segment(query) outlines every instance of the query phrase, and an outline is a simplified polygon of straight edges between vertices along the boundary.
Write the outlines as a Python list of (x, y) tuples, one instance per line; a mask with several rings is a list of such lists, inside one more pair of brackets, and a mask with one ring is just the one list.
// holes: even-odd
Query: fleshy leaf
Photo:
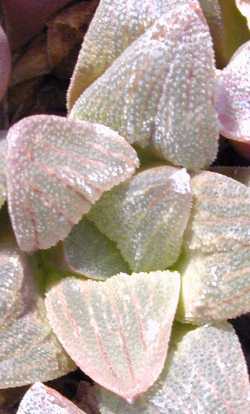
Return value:
[(4, 96), (8, 86), (10, 76), (11, 68), (11, 58), (8, 41), (7, 37), (0, 24), (0, 102)]
[(7, 142), (5, 138), (6, 134), (5, 131), (0, 131), (0, 208), (1, 208), (5, 201), (6, 197), (6, 177), (5, 173), (6, 165)]
[(250, 1), (248, 0), (236, 0), (236, 4), (238, 8), (242, 14), (242, 15), (246, 17), (248, 24), (249, 30), (250, 28)]
[(238, 181), (247, 186), (250, 187), (250, 167), (246, 167), (222, 166), (211, 167), (211, 171), (216, 172), (220, 174), (225, 175), (232, 178), (237, 181)]
[(219, 132), (216, 112), (213, 105), (213, 99), (215, 80), (214, 54), (209, 29), (199, 5), (187, 5), (178, 7), (163, 16), (139, 38), (129, 46), (121, 56), (107, 69), (105, 73), (87, 88), (76, 102), (70, 114), (70, 118), (75, 119), (89, 120), (109, 126), (116, 130), (132, 144), (136, 144), (143, 148), (154, 148), (158, 155), (176, 165), (180, 165), (192, 169), (198, 169), (208, 165), (213, 161), (217, 153)]
[(71, 277), (65, 278), (50, 290), (47, 295), (46, 302), (49, 320), (54, 331), (69, 354), (80, 368), (96, 382), (109, 389), (131, 402), (139, 395), (147, 390), (157, 379), (163, 367), (167, 352), (169, 338), (179, 296), (179, 274), (166, 271), (146, 274), (140, 273), (129, 276), (125, 274), (120, 274), (113, 277), (104, 282), (86, 281)]
[(89, 217), (106, 236), (116, 242), (123, 256), (133, 271), (142, 271), (163, 270), (175, 263), (180, 253), (182, 243), (182, 239), (190, 214), (192, 198), (190, 184), (190, 178), (185, 169), (179, 169), (169, 166), (153, 168), (140, 172), (129, 181), (106, 193), (90, 212)]
[(83, 42), (82, 46), (69, 88), (68, 95), (68, 106), (70, 110), (75, 102), (86, 88), (102, 74), (127, 47), (150, 27), (159, 18), (168, 11), (172, 10), (177, 5), (190, 3), (194, 0), (135, 0), (132, 2), (128, 0), (112, 0), (101, 0)]
[(237, 337), (232, 327), (226, 323), (221, 325), (200, 327), (193, 330), (181, 329), (183, 333), (178, 335), (179, 339), (177, 343), (173, 340), (164, 370), (155, 385), (137, 401), (133, 404), (129, 404), (113, 394), (99, 387), (99, 406), (101, 414), (189, 414), (236, 413), (248, 413), (250, 409), (250, 388), (247, 370), (243, 354)]
[(23, 398), (18, 409), (17, 414), (83, 414), (85, 413), (65, 397), (64, 397), (55, 390), (46, 386), (41, 383), (35, 383), (26, 393)]
[(250, 56), (250, 41), (242, 46), (235, 54), (226, 68), (218, 72), (218, 84), (216, 90), (216, 94), (215, 103), (218, 114), (220, 125), (220, 131), (223, 136), (233, 140), (245, 142), (250, 144), (250, 102), (249, 98), (250, 94), (250, 80), (249, 76)]
[(212, 172), (204, 172), (199, 174), (192, 179), (192, 188), (194, 199), (193, 213), (189, 222), (185, 243), (186, 251), (178, 267), (182, 275), (182, 286), (181, 299), (178, 316), (181, 320), (185, 320), (194, 323), (202, 323), (214, 320), (220, 320), (233, 318), (250, 311), (249, 293), (250, 285), (250, 189), (244, 185), (228, 177)]
[(72, 228), (99, 198), (103, 193), (131, 176), (138, 164), (136, 153), (123, 138), (113, 131), (101, 125), (72, 121), (56, 116), (39, 115), (24, 119), (12, 127), (8, 132), (7, 180), (9, 209), (13, 227), (20, 248), (25, 251), (31, 251), (39, 249), (45, 249), (64, 239), (70, 232)]
[(70, 234), (64, 242), (64, 254), (68, 269), (72, 272), (81, 274), (89, 278), (103, 280), (120, 272), (128, 272), (129, 270), (121, 255), (113, 242), (111, 241), (96, 228), (94, 224), (85, 219), (83, 219), (79, 224), (75, 226)]
[(33, 36), (41, 31), (51, 15), (52, 15), (72, 0), (44, 0), (40, 1), (36, 0), (2, 0), (2, 5), (8, 29), (8, 33), (11, 40), (11, 44), (15, 49), (21, 46), (29, 40)]
[(43, 300), (38, 291), (35, 281), (37, 271), (34, 264), (32, 265), (27, 257), (18, 251), (13, 245), (9, 244), (1, 244), (0, 253), (0, 389), (20, 386), (32, 383), (36, 381), (46, 381), (54, 379), (72, 371), (75, 367), (73, 363), (66, 354), (52, 332), (46, 317), (46, 312)]

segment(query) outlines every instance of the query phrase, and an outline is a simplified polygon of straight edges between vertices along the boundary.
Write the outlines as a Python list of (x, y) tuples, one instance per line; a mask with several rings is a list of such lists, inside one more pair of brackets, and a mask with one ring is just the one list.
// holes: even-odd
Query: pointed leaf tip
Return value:
[(177, 7), (165, 14), (139, 38), (129, 46), (99, 78), (87, 88), (73, 106), (70, 117), (74, 119), (83, 119), (102, 123), (116, 130), (132, 144), (138, 144), (141, 148), (153, 147), (159, 156), (176, 165), (181, 165), (190, 169), (199, 169), (209, 165), (214, 159), (217, 153), (219, 133), (217, 117), (213, 104), (213, 99), (215, 80), (214, 52), (208, 26), (197, 2)]
[(55, 390), (46, 386), (41, 383), (35, 383), (26, 393), (23, 398), (20, 404), (18, 409), (17, 414), (86, 414), (70, 401), (64, 397)]
[(22, 120), (10, 129), (8, 135), (7, 178), (9, 211), (18, 243), (21, 249), (25, 251), (31, 251), (50, 247), (66, 237), (72, 228), (99, 198), (103, 193), (131, 176), (138, 165), (138, 159), (135, 151), (125, 140), (116, 133), (108, 128), (101, 125), (69, 120), (57, 116), (37, 115)]
[(226, 68), (218, 72), (217, 76), (218, 78), (216, 90), (215, 103), (216, 109), (218, 113), (221, 134), (227, 138), (245, 143), (250, 143), (250, 79), (249, 75), (250, 57), (250, 41), (239, 48), (234, 55)]
[(159, 379), (149, 391), (132, 404), (128, 404), (113, 394), (99, 387), (98, 393), (99, 401), (99, 409), (101, 414), (164, 414), (168, 413), (179, 414), (189, 414), (235, 413), (244, 414), (250, 412), (250, 388), (246, 364), (239, 341), (232, 327), (227, 323), (218, 325), (201, 327), (191, 330), (186, 327), (179, 332), (175, 341), (176, 325), (173, 331), (173, 337), (165, 367)]
[[(71, 277), (65, 278), (48, 292), (46, 300), (47, 310), (51, 325), (64, 347), (79, 367), (95, 381), (131, 402), (150, 387), (158, 377), (163, 367), (167, 353), (168, 344), (179, 295), (180, 280), (177, 272), (172, 273), (167, 271), (146, 274), (142, 273), (130, 275), (120, 274), (113, 277), (104, 282), (85, 281)], [(57, 311), (60, 304), (60, 312)]]
[(167, 166), (153, 168), (140, 172), (129, 181), (119, 186), (103, 196), (101, 200), (94, 206), (89, 215), (101, 232), (116, 243), (123, 256), (133, 271), (143, 271), (164, 270), (175, 263), (180, 253), (183, 235), (189, 218), (192, 202), (190, 182), (190, 177), (185, 169), (179, 169)]

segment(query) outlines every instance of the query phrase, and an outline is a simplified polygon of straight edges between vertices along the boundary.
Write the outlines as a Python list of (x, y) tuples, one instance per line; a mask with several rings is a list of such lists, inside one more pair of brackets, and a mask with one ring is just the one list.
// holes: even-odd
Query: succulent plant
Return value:
[[(250, 386), (246, 363), (238, 337), (228, 321), (250, 312), (250, 169), (212, 166), (218, 152), (220, 136), (245, 146), (250, 144), (250, 34), (248, 30), (250, 1), (226, 1), (194, 0), (115, 1), (101, 0), (82, 45), (67, 94), (68, 116), (34, 115), (21, 120), (0, 134), (0, 390), (31, 385), (18, 408), (17, 414), (98, 414), (200, 414), (229, 412), (243, 414), (250, 412)], [(15, 31), (25, 22), (26, 7), (35, 20), (21, 32), (21, 44), (40, 30), (49, 15), (69, 1), (47, 2), (42, 15), (33, 1), (22, 2), (19, 16), (14, 8), (18, 0), (3, 3), (11, 43), (16, 35)], [(87, 375), (91, 384), (74, 404), (49, 386), (42, 384), (74, 371), (77, 367)], [(1, 80), (0, 91), (4, 97), (10, 70), (10, 55), (7, 37), (0, 32), (0, 70), (6, 74)], [(15, 30), (8, 25), (17, 20)]]

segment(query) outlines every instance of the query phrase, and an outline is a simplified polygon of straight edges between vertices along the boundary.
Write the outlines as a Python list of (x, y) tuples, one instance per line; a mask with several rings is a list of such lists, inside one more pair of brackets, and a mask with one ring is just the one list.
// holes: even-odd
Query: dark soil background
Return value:
[[(66, 93), (71, 75), (76, 61), (80, 46), (99, 1), (99, 0), (76, 0), (71, 2), (48, 21), (42, 32), (35, 37), (27, 44), (17, 49), (12, 44), (13, 52), (13, 64), (12, 77), (8, 93), (5, 98), (0, 104), (0, 129), (6, 129), (24, 117), (31, 115), (44, 113), (49, 114), (66, 115)], [(88, 393), (85, 406), (80, 406), (89, 414), (95, 414), (92, 409), (91, 392), (89, 393), (91, 382), (81, 371), (77, 371), (54, 381), (48, 382), (51, 386), (76, 403), (80, 404), (82, 397)], [(250, 161), (240, 156), (229, 141), (221, 138), (220, 148), (215, 165), (232, 166), (250, 166)], [(232, 321), (240, 340), (247, 362), (250, 375), (250, 313)], [(22, 395), (29, 387), (0, 391), (0, 414), (15, 414)], [(5, 23), (0, 4), (0, 21), (5, 28)]]

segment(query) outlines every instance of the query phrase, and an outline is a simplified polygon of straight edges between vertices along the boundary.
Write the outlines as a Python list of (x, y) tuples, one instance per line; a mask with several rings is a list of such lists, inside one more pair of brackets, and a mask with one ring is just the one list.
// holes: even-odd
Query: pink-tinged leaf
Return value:
[(116, 243), (123, 256), (133, 271), (142, 271), (163, 270), (174, 264), (178, 258), (181, 250), (182, 240), (190, 214), (192, 199), (190, 183), (190, 178), (185, 169), (179, 169), (169, 166), (153, 168), (140, 172), (129, 181), (122, 184), (113, 190), (105, 194), (98, 203), (94, 206), (89, 215), (101, 232)]
[(6, 131), (4, 131), (0, 130), (0, 208), (1, 208), (5, 201), (6, 197), (6, 162), (7, 146), (7, 142), (5, 138), (6, 136)]
[(69, 271), (83, 275), (86, 277), (95, 279), (104, 280), (111, 276), (121, 272), (128, 272), (129, 270), (120, 253), (115, 244), (97, 229), (94, 224), (85, 219), (83, 219), (79, 224), (75, 226), (70, 234), (66, 239), (63, 244), (65, 267)]
[(23, 45), (33, 36), (41, 31), (51, 15), (52, 15), (72, 0), (41, 0), (43, 1), (35, 0), (2, 0), (2, 5), (7, 25), (9, 35), (12, 47), (15, 49)]
[(167, 353), (168, 344), (179, 295), (180, 280), (177, 272), (173, 273), (167, 272), (141, 273), (130, 275), (120, 274), (111, 278), (104, 282), (86, 281), (71, 277), (65, 278), (48, 291), (46, 301), (48, 315), (52, 328), (69, 354), (80, 368), (96, 382), (109, 389), (131, 402), (150, 387), (157, 379), (163, 367)]
[(248, 24), (249, 30), (250, 28), (250, 1), (248, 0), (236, 0), (236, 4), (238, 8), (242, 14), (242, 15), (246, 17)]
[(204, 172), (195, 176), (192, 180), (192, 188), (194, 203), (185, 240), (185, 252), (178, 268), (182, 276), (182, 282), (181, 299), (177, 318), (193, 323), (204, 323), (216, 320), (222, 320), (234, 318), (250, 311), (250, 303), (249, 299), (250, 289), (250, 188), (228, 177), (212, 172)]
[(101, 125), (69, 120), (55, 116), (39, 115), (24, 119), (10, 129), (7, 137), (8, 141), (7, 172), (8, 201), (10, 214), (14, 231), (21, 250), (28, 251), (47, 248), (64, 239), (70, 232), (72, 228), (99, 198), (103, 193), (131, 176), (138, 165), (138, 161), (136, 153), (126, 141), (116, 133), (108, 128)]
[(173, 10), (177, 5), (193, 3), (197, 0), (135, 0), (131, 2), (130, 0), (112, 0), (101, 0), (83, 42), (76, 66), (72, 77), (68, 93), (68, 107), (70, 110), (75, 102), (86, 88), (102, 74), (127, 47), (150, 27), (159, 18), (168, 11)]
[(44, 384), (37, 382), (27, 391), (22, 400), (18, 409), (17, 414), (83, 414), (85, 413), (65, 397), (64, 397), (55, 390), (44, 385)]
[(228, 323), (211, 326), (205, 326), (191, 330), (184, 326), (174, 327), (172, 341), (165, 367), (159, 379), (151, 389), (131, 405), (113, 394), (99, 387), (98, 392), (100, 414), (205, 414), (220, 413), (245, 414), (250, 412), (250, 389), (247, 368), (239, 341), (233, 329)]
[(10, 77), (11, 67), (11, 57), (8, 40), (6, 35), (1, 26), (0, 24), (0, 101), (1, 101), (5, 94), (7, 89)]
[(52, 332), (46, 317), (46, 312), (42, 296), (40, 296), (35, 280), (38, 276), (35, 264), (30, 262), (30, 259), (20, 252), (12, 243), (1, 243), (0, 250), (0, 389), (20, 386), (32, 383), (36, 381), (46, 381), (51, 380), (66, 374), (75, 368), (73, 363), (64, 351), (55, 336)]
[(153, 148), (159, 156), (175, 165), (180, 165), (192, 169), (198, 169), (209, 165), (216, 156), (217, 152), (219, 132), (216, 112), (213, 105), (215, 78), (214, 54), (209, 29), (200, 7), (196, 4), (177, 7), (163, 16), (140, 37), (128, 47), (118, 59), (106, 70), (104, 74), (88, 87), (76, 102), (70, 114), (71, 119), (89, 120), (102, 123), (116, 130), (132, 144), (137, 144), (143, 148)]
[(242, 46), (234, 55), (226, 68), (221, 71), (218, 71), (218, 80), (216, 89), (215, 102), (217, 112), (220, 124), (220, 131), (223, 136), (233, 140), (245, 142), (250, 144), (250, 79), (249, 75), (250, 57), (250, 41)]

